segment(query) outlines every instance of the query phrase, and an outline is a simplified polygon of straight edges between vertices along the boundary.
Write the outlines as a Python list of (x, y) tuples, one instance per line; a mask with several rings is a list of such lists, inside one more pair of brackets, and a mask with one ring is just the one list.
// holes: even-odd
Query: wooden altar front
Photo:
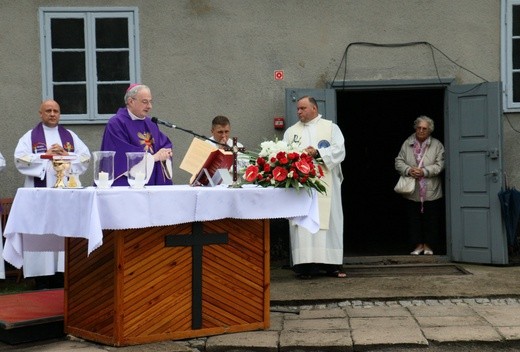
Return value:
[(269, 220), (222, 219), (218, 220), (157, 227), (121, 230), (103, 230), (103, 245), (86, 257), (87, 240), (79, 238), (66, 238), (65, 301), (65, 332), (89, 340), (115, 346), (121, 346), (263, 329), (269, 328), (269, 287), (270, 283), (269, 256)]

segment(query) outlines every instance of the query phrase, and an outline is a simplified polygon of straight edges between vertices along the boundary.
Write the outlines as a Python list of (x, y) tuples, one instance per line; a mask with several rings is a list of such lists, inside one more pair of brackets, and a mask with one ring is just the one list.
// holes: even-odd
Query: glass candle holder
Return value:
[(115, 151), (93, 151), (94, 167), (94, 182), (98, 188), (110, 188), (114, 180), (114, 161)]
[(127, 160), (127, 168), (128, 172), (127, 179), (129, 184), (131, 188), (143, 188), (147, 181), (147, 162), (146, 157), (153, 157), (145, 152), (126, 152)]

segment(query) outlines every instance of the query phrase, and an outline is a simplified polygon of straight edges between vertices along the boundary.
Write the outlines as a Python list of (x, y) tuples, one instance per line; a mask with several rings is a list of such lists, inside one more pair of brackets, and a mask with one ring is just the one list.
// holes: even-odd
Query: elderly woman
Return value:
[(434, 121), (426, 116), (420, 116), (414, 122), (415, 133), (408, 137), (402, 145), (398, 155), (395, 159), (395, 169), (403, 176), (410, 176), (415, 178), (415, 188), (414, 193), (402, 196), (406, 199), (406, 212), (410, 239), (415, 248), (410, 254), (414, 255), (422, 254), (433, 255), (433, 246), (438, 242), (440, 230), (442, 205), (442, 187), (440, 174), (444, 168), (444, 147), (440, 141), (430, 136), (434, 129)]

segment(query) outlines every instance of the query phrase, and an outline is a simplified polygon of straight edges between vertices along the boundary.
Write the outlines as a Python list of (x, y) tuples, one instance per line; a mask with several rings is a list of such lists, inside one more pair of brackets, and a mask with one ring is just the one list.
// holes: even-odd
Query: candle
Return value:
[(142, 172), (136, 172), (135, 175), (135, 181), (137, 181), (141, 182), (145, 180), (145, 174)]
[(128, 182), (131, 188), (143, 188), (146, 182), (146, 180), (145, 173), (141, 171), (136, 171), (136, 172), (128, 176)]
[(96, 180), (94, 180), (98, 188), (110, 188), (111, 184), (112, 184), (113, 180), (109, 180), (109, 173), (101, 171), (101, 172), (98, 173), (98, 179)]

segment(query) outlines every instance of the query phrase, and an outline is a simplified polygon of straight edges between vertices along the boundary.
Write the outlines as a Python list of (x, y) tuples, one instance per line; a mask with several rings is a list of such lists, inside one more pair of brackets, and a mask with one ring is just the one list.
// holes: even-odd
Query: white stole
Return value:
[[(327, 140), (331, 145), (332, 139), (332, 122), (322, 118), (318, 114), (319, 120), (314, 123), (315, 124), (314, 129), (315, 135), (311, 135), (310, 131), (305, 131), (311, 128), (311, 127), (303, 123), (299, 122), (292, 126), (290, 133), (296, 137), (295, 141), (300, 142), (300, 147), (305, 148), (310, 145), (317, 148), (318, 141)], [(331, 210), (331, 197), (330, 190), (333, 182), (331, 173), (324, 164), (321, 165), (324, 172), (324, 176), (321, 180), (325, 182), (326, 194), (318, 193), (318, 200), (320, 223), (320, 229), (325, 230), (329, 229), (329, 225)]]

